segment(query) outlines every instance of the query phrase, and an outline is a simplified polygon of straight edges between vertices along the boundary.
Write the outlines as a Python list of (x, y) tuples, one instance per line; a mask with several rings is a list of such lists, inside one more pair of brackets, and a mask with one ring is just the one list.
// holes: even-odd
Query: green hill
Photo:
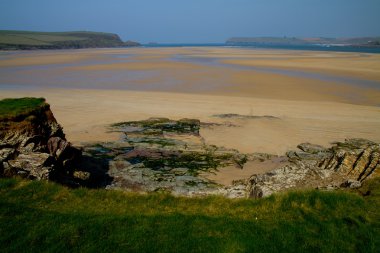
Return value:
[(70, 189), (54, 183), (39, 181), (28, 181), (12, 178), (14, 179), (0, 179), (0, 241), (2, 252), (209, 252), (356, 252), (378, 252), (380, 245), (379, 193), (380, 180), (376, 179), (368, 182), (361, 190), (364, 194), (351, 193), (343, 191), (323, 192), (315, 190), (283, 193), (259, 200), (246, 199), (232, 200), (219, 197), (190, 198), (176, 197), (160, 193), (146, 195), (108, 190)]
[(83, 48), (115, 47), (132, 46), (138, 46), (138, 43), (129, 43), (131, 42), (124, 43), (117, 34), (97, 32), (82, 31), (64, 32), (42, 32), (22, 31), (0, 30), (0, 50), (34, 49), (60, 49)]

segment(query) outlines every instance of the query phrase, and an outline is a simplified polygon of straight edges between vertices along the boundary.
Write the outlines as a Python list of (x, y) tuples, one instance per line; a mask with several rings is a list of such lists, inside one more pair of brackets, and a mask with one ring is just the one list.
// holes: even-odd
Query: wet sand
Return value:
[[(0, 53), (0, 98), (31, 96), (47, 98), (57, 119), (63, 126), (68, 139), (78, 145), (84, 142), (117, 140), (121, 136), (107, 131), (107, 125), (115, 122), (146, 119), (150, 117), (187, 118), (197, 118), (204, 122), (212, 122), (220, 125), (201, 128), (201, 134), (207, 143), (237, 149), (244, 153), (259, 152), (281, 155), (303, 141), (328, 146), (334, 141), (341, 141), (347, 138), (364, 138), (380, 142), (380, 55), (371, 54), (267, 50), (252, 50), (228, 48), (134, 48), (130, 49), (110, 49), (76, 50)], [(255, 164), (238, 173), (225, 168), (217, 178), (221, 183), (263, 171), (263, 164)], [(306, 75), (296, 75), (245, 68), (247, 66), (300, 70), (338, 77), (323, 80)], [(219, 118), (212, 115), (229, 113), (256, 116), (272, 115), (279, 119), (263, 118)], [(338, 80), (342, 77), (365, 82), (370, 81), (374, 86), (362, 86)]]
[(263, 98), (287, 100), (329, 101), (367, 105), (380, 105), (380, 55), (375, 54), (295, 51), (277, 50), (259, 50), (228, 48), (199, 48), (141, 48), (119, 49), (98, 49), (4, 53), (0, 53), (0, 89), (39, 89), (53, 88), (76, 89), (108, 89), (169, 92)]

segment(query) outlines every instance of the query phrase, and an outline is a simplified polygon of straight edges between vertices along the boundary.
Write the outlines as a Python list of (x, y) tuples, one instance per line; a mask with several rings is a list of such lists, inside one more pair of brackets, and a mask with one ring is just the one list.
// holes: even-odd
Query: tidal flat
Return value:
[[(250, 49), (211, 47), (186, 47), (181, 48), (137, 48), (115, 49), (54, 50), (19, 52), (1, 52), (0, 57), (0, 98), (33, 96), (46, 98), (70, 141), (77, 145), (90, 142), (107, 142), (120, 140), (121, 134), (110, 130), (109, 125), (119, 122), (143, 120), (153, 117), (164, 117), (176, 120), (184, 118), (198, 119), (202, 122), (200, 132), (205, 144), (237, 150), (243, 153), (261, 152), (280, 156), (293, 149), (300, 143), (309, 142), (329, 147), (333, 141), (342, 141), (349, 138), (365, 138), (376, 142), (380, 142), (380, 54)], [(252, 165), (253, 169), (245, 168), (251, 172), (262, 171), (262, 166)], [(239, 115), (239, 117), (215, 117), (215, 115)], [(224, 176), (220, 181), (227, 181)]]

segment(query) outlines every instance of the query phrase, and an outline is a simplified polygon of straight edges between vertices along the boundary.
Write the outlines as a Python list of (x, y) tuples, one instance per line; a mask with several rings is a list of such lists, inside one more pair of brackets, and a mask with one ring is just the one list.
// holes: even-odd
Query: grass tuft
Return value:
[(0, 120), (10, 119), (27, 115), (47, 105), (44, 98), (38, 98), (26, 97), (24, 98), (17, 98), (15, 99), (11, 98), (0, 100)]

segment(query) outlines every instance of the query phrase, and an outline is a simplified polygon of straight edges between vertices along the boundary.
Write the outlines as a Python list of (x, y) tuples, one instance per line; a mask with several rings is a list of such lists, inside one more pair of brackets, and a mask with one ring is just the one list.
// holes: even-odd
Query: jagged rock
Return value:
[(22, 154), (18, 155), (16, 159), (7, 161), (11, 170), (3, 173), (10, 175), (15, 174), (13, 175), (21, 174), (18, 172), (22, 171), (22, 174), (25, 174), (28, 178), (45, 179), (50, 179), (53, 169), (53, 165), (54, 159), (50, 155), (46, 153), (33, 152), (28, 154)]
[(347, 176), (348, 178), (362, 182), (364, 180), (368, 177), (378, 175), (380, 173), (378, 169), (380, 165), (379, 163), (380, 151), (380, 144), (375, 143), (367, 140), (361, 139), (350, 139), (343, 142), (337, 142), (329, 151), (332, 155), (327, 159), (320, 161), (322, 169), (331, 169), (335, 171), (343, 174)]
[(60, 163), (65, 167), (69, 166), (69, 163), (74, 161), (75, 159), (81, 155), (81, 151), (78, 149), (72, 146), (70, 142), (68, 142), (60, 137), (50, 137), (48, 141), (47, 145), (49, 153), (56, 159), (56, 161)]
[(259, 198), (267, 196), (275, 192), (278, 192), (293, 188), (305, 188), (334, 189), (339, 187), (348, 187), (353, 188), (360, 187), (361, 183), (369, 177), (375, 176), (380, 174), (380, 144), (375, 143), (364, 139), (350, 139), (343, 142), (337, 142), (330, 148), (324, 150), (321, 146), (304, 143), (297, 146), (303, 151), (291, 151), (287, 153), (290, 164), (261, 175), (254, 175), (249, 178), (247, 182), (247, 190), (251, 198)]

